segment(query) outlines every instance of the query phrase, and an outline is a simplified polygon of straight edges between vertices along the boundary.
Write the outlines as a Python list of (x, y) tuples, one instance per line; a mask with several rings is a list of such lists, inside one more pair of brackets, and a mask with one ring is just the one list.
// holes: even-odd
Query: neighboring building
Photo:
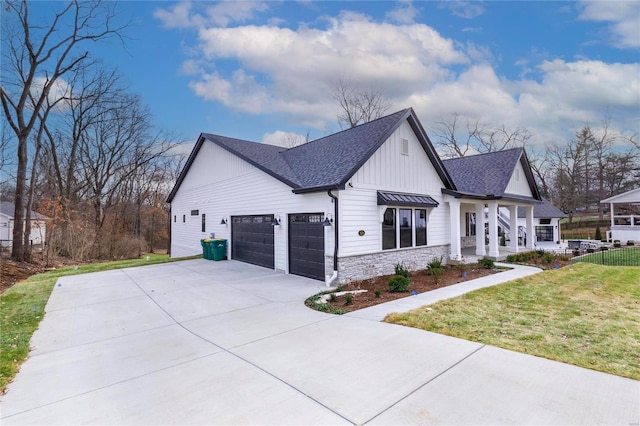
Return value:
[[(534, 223), (536, 242), (553, 242), (558, 243), (562, 240), (560, 220), (569, 216), (543, 197), (542, 203), (534, 205)], [(524, 208), (518, 208), (518, 217), (519, 231), (523, 230), (526, 225), (526, 220)]]
[[(0, 246), (4, 247), (8, 247), (12, 246), (13, 239), (14, 221), (15, 211), (13, 202), (0, 201)], [(45, 242), (46, 232), (46, 223), (47, 217), (35, 212), (31, 212), (31, 231), (29, 237), (31, 244), (37, 245)]]
[[(462, 260), (462, 247), (473, 244), (477, 255), (499, 258), (498, 208), (503, 205), (513, 213), (513, 230), (517, 227), (517, 208), (524, 208), (527, 234), (534, 235), (534, 207), (541, 199), (523, 148), (445, 161), (440, 159), (413, 110), (407, 109), (376, 120), (290, 149), (202, 133), (167, 201), (171, 203), (171, 256), (180, 257), (201, 253), (200, 240), (212, 234), (228, 240), (230, 258), (316, 279), (338, 276), (340, 282), (391, 273), (395, 263), (403, 263), (411, 269), (423, 268), (431, 259)], [(485, 246), (484, 233), (475, 233), (475, 225), (483, 229), (486, 221), (489, 229), (488, 250)], [(515, 239), (508, 248), (515, 252), (523, 247)], [(533, 241), (527, 241), (526, 248), (533, 248)], [(485, 205), (489, 211), (488, 220), (484, 215)]]
[[(601, 203), (609, 203), (609, 207), (611, 221), (610, 230), (607, 231), (607, 241), (613, 241), (618, 240), (624, 243), (628, 241), (640, 242), (640, 215), (628, 214), (624, 215), (620, 214), (615, 214), (615, 209), (616, 205), (624, 204), (628, 204), (637, 206), (640, 205), (640, 188), (613, 196), (601, 201)], [(619, 211), (621, 206), (617, 206)]]

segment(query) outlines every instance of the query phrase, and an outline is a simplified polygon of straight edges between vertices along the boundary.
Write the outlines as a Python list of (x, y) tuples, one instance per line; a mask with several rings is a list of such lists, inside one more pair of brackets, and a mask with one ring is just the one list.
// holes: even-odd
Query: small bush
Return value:
[(486, 269), (493, 269), (495, 268), (495, 264), (493, 260), (488, 258), (481, 258), (483, 259), (479, 259), (478, 262), (480, 265)]
[(444, 273), (444, 269), (442, 263), (442, 257), (438, 258), (435, 258), (430, 262), (427, 265), (427, 273), (430, 275), (439, 276), (443, 274)]
[(551, 253), (547, 252), (546, 251), (542, 257), (543, 262), (548, 263), (552, 263), (554, 260), (554, 255)]
[(390, 292), (407, 292), (411, 282), (409, 278), (401, 275), (394, 275), (389, 279), (388, 284), (388, 288)]
[(375, 294), (375, 298), (380, 298), (381, 296), (381, 290), (379, 289), (375, 289), (374, 294)]
[(628, 240), (627, 242), (627, 246), (632, 246), (634, 245), (634, 241), (632, 240)]
[(598, 240), (602, 240), (602, 237), (601, 230), (599, 225), (597, 225), (595, 231), (595, 235), (594, 239)]
[(398, 263), (397, 265), (396, 263), (394, 267), (395, 271), (395, 275), (399, 275), (404, 277), (407, 278), (409, 277), (409, 272), (407, 268), (402, 263)]
[(600, 250), (603, 251), (607, 251), (608, 249), (608, 247), (607, 246), (604, 246), (600, 247)]
[(345, 295), (345, 305), (350, 305), (353, 301), (353, 295), (349, 293)]
[(330, 301), (335, 302), (337, 298), (335, 293), (331, 293), (329, 299)]
[(615, 242), (614, 244), (614, 248), (620, 248), (621, 246), (620, 242)]
[(573, 256), (578, 256), (580, 255), (580, 251), (579, 250), (575, 250), (572, 252)]
[(594, 253), (595, 251), (595, 249), (591, 248), (587, 248), (587, 253)]

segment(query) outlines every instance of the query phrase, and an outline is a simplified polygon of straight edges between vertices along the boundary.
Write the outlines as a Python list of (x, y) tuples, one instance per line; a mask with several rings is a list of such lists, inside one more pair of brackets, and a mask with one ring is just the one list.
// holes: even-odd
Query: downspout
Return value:
[(339, 231), (338, 224), (338, 198), (332, 194), (332, 190), (329, 188), (328, 193), (329, 197), (331, 197), (334, 203), (334, 244), (333, 267), (333, 274), (330, 276), (326, 275), (326, 286), (330, 287), (333, 282), (337, 279), (338, 275), (338, 235)]

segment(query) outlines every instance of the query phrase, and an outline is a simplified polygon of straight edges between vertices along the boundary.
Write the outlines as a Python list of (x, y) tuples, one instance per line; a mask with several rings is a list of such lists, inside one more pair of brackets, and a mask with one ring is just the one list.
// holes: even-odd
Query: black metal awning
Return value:
[(377, 191), (377, 204), (380, 205), (402, 206), (417, 207), (436, 207), (440, 204), (431, 197), (426, 195), (403, 193)]

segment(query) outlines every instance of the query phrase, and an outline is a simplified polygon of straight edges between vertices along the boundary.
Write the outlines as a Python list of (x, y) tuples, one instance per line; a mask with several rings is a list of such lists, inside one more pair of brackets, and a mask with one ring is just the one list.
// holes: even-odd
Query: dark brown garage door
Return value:
[(324, 248), (324, 227), (322, 226), (323, 216), (321, 213), (306, 214), (293, 214), (289, 215), (289, 272), (293, 274), (299, 275), (320, 280), (324, 280), (325, 271)]
[(248, 216), (232, 216), (232, 259), (274, 269), (274, 244), (273, 215), (252, 215)]

